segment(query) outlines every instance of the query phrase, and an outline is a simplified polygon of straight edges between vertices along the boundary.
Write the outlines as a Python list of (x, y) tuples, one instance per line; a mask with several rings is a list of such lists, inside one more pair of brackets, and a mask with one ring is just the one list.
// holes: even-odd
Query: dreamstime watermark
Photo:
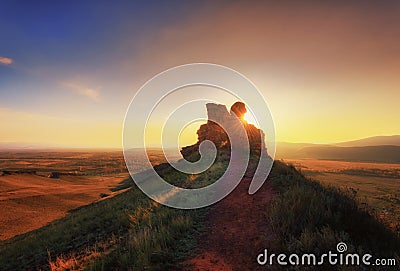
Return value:
[(336, 252), (328, 251), (328, 253), (317, 255), (312, 253), (296, 254), (292, 254), (288, 255), (283, 253), (279, 254), (268, 254), (268, 250), (266, 249), (257, 256), (257, 263), (260, 265), (272, 265), (276, 264), (284, 266), (290, 265), (295, 266), (301, 265), (306, 266), (327, 265), (345, 265), (358, 266), (362, 265), (369, 266), (397, 266), (397, 261), (393, 258), (375, 258), (370, 254), (367, 253), (362, 255), (355, 253), (345, 253), (347, 250), (347, 246), (344, 242), (337, 243)]
[[(204, 63), (194, 63), (180, 66), (167, 70), (157, 75), (145, 83), (133, 97), (125, 115), (123, 133), (123, 147), (125, 161), (132, 178), (138, 187), (150, 198), (164, 205), (182, 209), (193, 209), (208, 206), (224, 198), (237, 186), (244, 175), (248, 166), (250, 155), (249, 141), (244, 126), (240, 129), (234, 129), (215, 118), (204, 119), (205, 105), (210, 102), (225, 104), (217, 98), (222, 95), (229, 95), (237, 101), (244, 102), (248, 111), (256, 121), (259, 128), (267, 133), (268, 141), (268, 153), (261, 152), (258, 165), (249, 188), (249, 194), (255, 193), (264, 183), (272, 167), (275, 150), (275, 128), (271, 113), (263, 96), (251, 81), (238, 72), (220, 65)], [(217, 153), (216, 145), (207, 139), (199, 144), (200, 161), (192, 163), (184, 159), (174, 162), (165, 150), (164, 138), (173, 136), (178, 137), (185, 127), (195, 121), (213, 121), (223, 128), (229, 138), (231, 155), (228, 167), (222, 176), (213, 183), (205, 187), (193, 189), (188, 189), (172, 185), (157, 174), (148, 156), (147, 149), (151, 138), (157, 137), (162, 139), (162, 148), (169, 164), (177, 170), (186, 174), (198, 174), (204, 172), (214, 163)], [(179, 154), (178, 138), (176, 138), (176, 143), (173, 147), (175, 154)], [(135, 165), (141, 164), (142, 172), (136, 173)], [(199, 94), (208, 94), (208, 97), (199, 97)], [(194, 88), (195, 92), (190, 93), (190, 88)], [(214, 91), (205, 91), (205, 87)], [(262, 140), (262, 148), (266, 147)]]

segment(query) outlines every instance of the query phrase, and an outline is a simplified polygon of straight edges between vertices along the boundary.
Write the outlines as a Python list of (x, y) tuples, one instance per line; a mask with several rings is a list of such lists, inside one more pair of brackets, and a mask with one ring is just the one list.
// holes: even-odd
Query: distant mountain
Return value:
[(372, 162), (395, 163), (400, 163), (400, 135), (396, 135), (394, 136), (380, 136), (367, 138), (353, 141), (330, 144), (295, 143), (278, 142), (277, 144), (276, 159), (319, 159), (334, 160), (357, 161)]
[(29, 150), (34, 149), (49, 148), (53, 148), (42, 144), (33, 143), (15, 142), (0, 142), (0, 151), (13, 150)]
[(319, 146), (331, 146), (329, 145), (322, 145), (310, 143), (295, 143), (281, 142), (277, 142), (276, 147), (276, 152), (275, 157), (280, 159), (281, 158), (291, 158), (295, 159), (297, 158), (301, 158), (302, 155), (301, 152), (302, 149), (307, 148)]
[(323, 146), (318, 146), (306, 147), (297, 152), (296, 156), (299, 158), (321, 159), (334, 160), (355, 161), (370, 162), (395, 163), (400, 163), (400, 146), (381, 145), (383, 146), (347, 147)]
[(396, 146), (400, 146), (400, 135), (393, 135), (391, 136), (375, 136), (357, 140), (338, 143), (334, 144), (335, 146), (346, 147), (353, 147), (372, 146), (389, 145)]

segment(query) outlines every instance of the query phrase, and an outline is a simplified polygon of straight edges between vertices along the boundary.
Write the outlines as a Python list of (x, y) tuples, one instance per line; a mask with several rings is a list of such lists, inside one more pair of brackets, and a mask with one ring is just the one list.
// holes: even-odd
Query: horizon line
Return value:
[[(117, 146), (109, 146), (93, 147), (89, 146), (85, 147), (81, 146), (64, 146), (46, 145), (38, 143), (14, 142), (0, 142), (0, 152), (4, 151), (21, 150), (49, 150), (47, 151), (56, 150), (60, 151), (65, 150), (83, 150), (90, 151), (103, 150), (110, 150), (119, 151), (124, 149), (123, 146), (115, 147)], [(304, 142), (282, 141), (276, 141), (275, 144), (285, 143), (294, 144), (306, 144), (325, 145), (329, 145), (338, 144), (363, 140), (371, 138), (380, 137), (391, 137), (400, 136), (400, 135), (396, 134), (390, 135), (378, 135), (360, 138), (346, 141), (330, 142)], [(145, 148), (148, 149), (174, 149), (174, 147), (164, 147), (161, 145), (150, 145)], [(143, 149), (143, 147), (132, 147), (128, 149)], [(9, 144), (14, 146), (1, 146)]]

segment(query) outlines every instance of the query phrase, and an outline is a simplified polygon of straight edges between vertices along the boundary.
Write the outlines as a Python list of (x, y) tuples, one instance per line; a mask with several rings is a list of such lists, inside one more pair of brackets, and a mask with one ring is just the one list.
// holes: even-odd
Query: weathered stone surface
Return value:
[(231, 107), (231, 114), (235, 114), (239, 119), (243, 121), (244, 116), (247, 111), (245, 104), (241, 102), (235, 102)]
[(217, 149), (219, 156), (221, 156), (225, 154), (229, 156), (230, 152), (230, 143), (229, 138), (226, 132), (219, 124), (226, 127), (230, 127), (234, 131), (238, 129), (242, 129), (244, 126), (247, 136), (251, 155), (260, 155), (262, 151), (267, 151), (261, 146), (265, 146), (264, 141), (265, 136), (264, 132), (251, 124), (248, 124), (244, 119), (244, 114), (247, 112), (245, 104), (241, 102), (237, 102), (231, 107), (230, 114), (225, 105), (210, 103), (206, 104), (208, 118), (208, 122), (200, 126), (199, 130), (197, 131), (198, 141), (196, 144), (182, 148), (181, 152), (184, 158), (190, 161), (194, 161), (200, 159), (199, 150), (199, 146), (202, 141), (209, 140), (213, 142)]
[(211, 103), (207, 103), (206, 105), (209, 123), (211, 120), (216, 122), (217, 123), (223, 123), (227, 121), (231, 116), (227, 110), (226, 106), (224, 105)]

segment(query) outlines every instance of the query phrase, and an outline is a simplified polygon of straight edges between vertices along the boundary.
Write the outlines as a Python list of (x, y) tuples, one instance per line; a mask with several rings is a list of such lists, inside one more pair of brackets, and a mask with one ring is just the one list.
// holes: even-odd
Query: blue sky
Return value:
[(377, 135), (400, 134), (400, 127), (396, 124), (400, 116), (398, 106), (400, 82), (399, 76), (400, 70), (400, 2), (396, 1), (289, 1), (285, 2), (267, 1), (262, 2), (234, 1), (119, 1), (115, 3), (104, 1), (2, 1), (0, 11), (0, 124), (2, 128), (0, 142), (29, 142), (65, 146), (120, 147), (122, 122), (130, 100), (139, 87), (156, 74), (174, 66), (195, 62), (211, 62), (231, 67), (249, 77), (262, 91), (275, 117), (278, 140), (296, 142), (327, 142), (342, 141)]
[[(40, 110), (46, 102), (54, 101), (53, 92), (62, 92), (62, 81), (74, 80), (87, 85), (86, 87), (107, 89), (108, 86), (116, 88), (120, 85), (133, 84), (135, 77), (127, 71), (119, 67), (119, 63), (128, 57), (134, 62), (135, 56), (140, 54), (140, 49), (142, 36), (155, 31), (164, 25), (171, 24), (184, 17), (189, 6), (179, 5), (173, 1), (166, 3), (148, 1), (144, 2), (124, 1), (114, 5), (109, 5), (105, 2), (97, 1), (76, 2), (66, 1), (41, 1), (37, 2), (21, 1), (9, 1), (2, 4), (0, 11), (1, 54), (14, 60), (13, 67), (0, 66), (0, 86), (1, 104), (18, 108)], [(75, 102), (67, 94), (64, 98), (71, 102)]]

